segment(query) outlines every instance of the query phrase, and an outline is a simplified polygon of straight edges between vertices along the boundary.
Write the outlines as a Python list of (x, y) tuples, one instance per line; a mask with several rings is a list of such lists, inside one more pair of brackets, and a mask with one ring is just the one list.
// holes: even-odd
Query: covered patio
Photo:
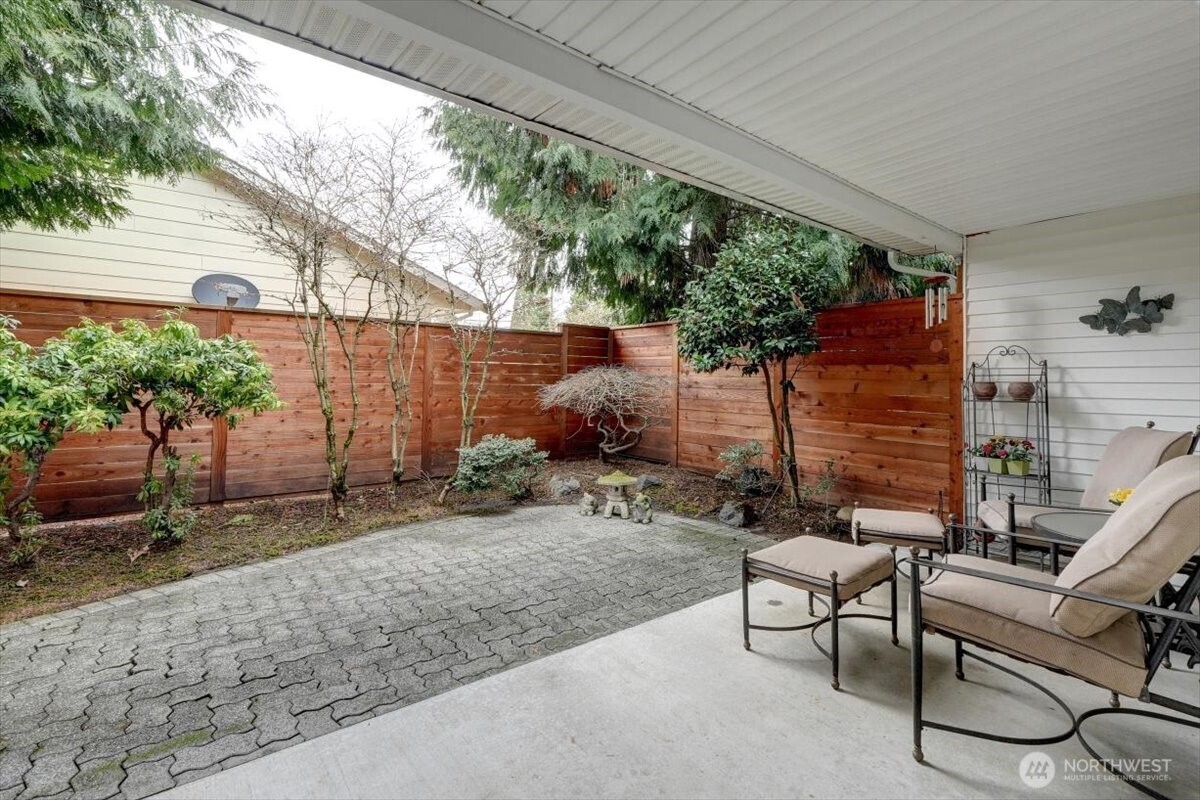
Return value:
[[(888, 251), (890, 257), (948, 253), (958, 266), (945, 316), (885, 315), (869, 341), (841, 349), (842, 415), (815, 386), (791, 387), (815, 410), (796, 425), (805, 446), (853, 457), (841, 425), (920, 474), (917, 483), (900, 486), (882, 458), (852, 465), (876, 504), (976, 523), (971, 482), (991, 480), (966, 461), (979, 436), (1010, 434), (996, 416), (965, 424), (976, 366), (1016, 347), (1039, 366), (1038, 456), (1047, 466), (1031, 476), (1035, 501), (1077, 507), (1113, 436), (1152, 420), (1159, 431), (1192, 432), (1200, 421), (1200, 6), (1193, 2), (802, 2), (627, 0), (167, 0), (221, 22)], [(743, 597), (734, 588), (738, 559), (768, 542), (713, 525), (670, 538), (680, 523), (665, 516), (614, 543), (562, 534), (583, 526), (572, 508), (527, 515), (548, 548), (536, 563), (558, 601), (569, 607), (577, 571), (602, 586), (590, 628), (566, 612), (549, 649), (446, 671), (445, 684), (397, 694), (288, 739), (265, 753), (257, 733), (246, 750), (174, 768), (134, 786), (93, 751), (96, 796), (231, 797), (1000, 797), (1136, 797), (1074, 738), (1032, 746), (924, 730), (924, 761), (914, 759), (913, 646), (924, 640), (924, 717), (1014, 737), (1048, 737), (1066, 724), (1054, 701), (999, 669), (971, 660), (957, 680), (954, 641), (922, 633), (923, 616), (909, 621), (908, 563), (898, 579), (900, 637), (894, 647), (885, 623), (849, 618), (840, 626), (840, 691), (830, 687), (830, 666), (807, 633), (754, 632), (754, 650), (742, 647)], [(1162, 796), (1193, 797), (1200, 793), (1199, 729), (1162, 725), (1148, 718), (1107, 716), (1088, 724), (1088, 741), (1103, 753), (1155, 762), (1133, 766)], [(658, 460), (686, 467), (679, 347), (667, 331), (563, 330), (560, 342), (539, 341), (555, 379), (568, 368), (571, 335), (587, 335), (595, 363), (630, 363), (651, 351), (673, 378), (672, 435)], [(508, 604), (530, 599), (504, 560), (524, 558), (525, 530), (479, 518), (456, 523), (492, 546), (497, 527), (514, 545), (475, 564)], [(1133, 289), (1174, 303), (1143, 333), (1110, 335), (1079, 320)], [(764, 580), (749, 587), (749, 613), (758, 625), (795, 626), (812, 612), (803, 590)], [(1074, 709), (1106, 706), (1112, 686), (997, 656), (1006, 668), (1037, 680)], [(881, 406), (866, 423), (854, 414), (872, 385), (933, 365), (918, 381), (926, 396), (903, 407)], [(1199, 570), (1200, 521), (1170, 531), (1192, 548), (1162, 582), (1122, 607), (1143, 612)], [(1181, 650), (1170, 667), (1152, 672), (1154, 693), (1176, 697), (1183, 715), (1200, 706), (1195, 667)], [(726, 386), (692, 384), (715, 419), (746, 432), (752, 407)], [(361, 589), (364, 632), (407, 600), (408, 587), (384, 580)], [(271, 594), (261, 574), (289, 569), (271, 561), (195, 582), (231, 580)], [(47, 796), (84, 770), (83, 742), (52, 754), (63, 763)], [(972, 543), (984, 557), (992, 534), (952, 526), (931, 551)], [(1140, 657), (1175, 640), (1124, 615)], [(288, 704), (284, 720), (362, 696), (358, 680), (348, 695)], [(363, 575), (391, 556), (395, 531), (372, 535)], [(874, 587), (846, 612), (881, 612), (896, 584)], [(50, 697), (30, 712), (29, 768)], [(836, 310), (846, 340), (866, 326), (851, 307)], [(587, 540), (572, 573), (558, 573), (555, 559)], [(908, 348), (895, 363), (872, 360), (891, 338)], [(1125, 709), (1148, 710), (1148, 691), (1130, 692), (1119, 700)], [(210, 587), (215, 629), (232, 601)], [(1173, 612), (1197, 631), (1194, 595)], [(457, 604), (476, 612), (467, 571)], [(621, 586), (632, 561), (640, 578), (633, 597)], [(233, 642), (217, 642), (215, 659), (238, 660)], [(1188, 469), (1176, 483), (1195, 482), (1200, 460), (1188, 452)], [(164, 719), (152, 747), (179, 735)], [(1021, 412), (1031, 407), (1010, 390), (1000, 400)], [(635, 535), (671, 546), (637, 548)], [(126, 710), (101, 708), (118, 727)], [(335, 654), (360, 658), (357, 640)], [(709, 467), (717, 449), (695, 444)], [(38, 796), (12, 781), (9, 796)], [(938, 422), (909, 422), (915, 408)], [(538, 418), (555, 437), (567, 427)], [(835, 603), (838, 574), (825, 568)], [(336, 574), (316, 595), (336, 593)], [(314, 672), (312, 693), (329, 689)], [(912, 458), (914, 441), (932, 458)], [(814, 639), (828, 647), (828, 625)]]
[[(1040, 501), (1075, 505), (1114, 433), (1152, 419), (1164, 430), (1192, 431), (1200, 414), (1200, 30), (1195, 3), (648, 3), (497, 0), (466, 2), (251, 3), (240, 0), (191, 0), (190, 5), (230, 24), (788, 216), (903, 254), (949, 253), (961, 264), (961, 350), (950, 367), (962, 377), (996, 350), (1015, 345), (1049, 363), (1045, 439), (1037, 443), (1056, 464), (1052, 499), (1047, 478)], [(764, 636), (752, 655), (736, 647), (737, 597), (731, 594), (195, 785), (206, 796), (496, 795), (711, 796), (994, 796), (1023, 791), (1017, 766), (1029, 749), (927, 732), (927, 766), (909, 758), (908, 663), (869, 622), (848, 625), (843, 693), (830, 693), (817, 655), (802, 636)], [(950, 710), (994, 731), (1045, 731), (1046, 698), (1009, 687), (998, 673), (971, 662), (966, 684), (952, 680), (948, 645), (934, 636), (927, 656), (930, 716)], [(1151, 296), (1172, 293), (1177, 305), (1153, 335), (1107, 336), (1078, 322), (1104, 297), (1123, 298), (1135, 282)], [(1129, 725), (1095, 735), (1178, 754), (1167, 795), (1188, 796), (1197, 791), (1194, 735)], [(1129, 787), (1077, 773), (1040, 788), (1047, 795), (1128, 796)], [(751, 595), (756, 613), (795, 619), (802, 593), (761, 585)], [(1048, 678), (1071, 704), (1097, 705), (1105, 699), (1078, 681)], [(1195, 674), (1163, 669), (1155, 679), (1195, 702)], [(1087, 754), (1071, 740), (1044, 748), (1060, 766)], [(975, 480), (955, 466), (963, 454), (951, 433), (949, 484)], [(948, 484), (954, 510), (973, 523), (975, 513)]]

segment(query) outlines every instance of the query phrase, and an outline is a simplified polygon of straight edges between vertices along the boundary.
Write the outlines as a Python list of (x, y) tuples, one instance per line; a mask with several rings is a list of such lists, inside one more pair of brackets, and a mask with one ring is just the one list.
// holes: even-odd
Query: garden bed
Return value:
[[(144, 550), (150, 538), (137, 515), (45, 525), (39, 533), (44, 542), (35, 564), (24, 569), (0, 562), (0, 623), (71, 607), (131, 591), (178, 580), (210, 570), (253, 562), (316, 546), (330, 544), (384, 528), (462, 513), (483, 513), (504, 506), (504, 500), (451, 493), (444, 505), (435, 503), (441, 483), (419, 480), (406, 483), (390, 507), (386, 490), (380, 486), (353, 491), (347, 506), (349, 520), (339, 524), (329, 513), (324, 495), (263, 499), (197, 507), (198, 521), (186, 540), (174, 546), (156, 545)], [(662, 479), (663, 485), (648, 489), (657, 510), (694, 518), (714, 518), (726, 500), (745, 500), (760, 519), (753, 527), (756, 532), (780, 540), (802, 534), (807, 526), (823, 536), (845, 534), (845, 525), (833, 519), (833, 510), (818, 505), (792, 511), (781, 494), (773, 498), (740, 498), (726, 483), (679, 469), (632, 460), (619, 460), (603, 465), (594, 459), (550, 462), (530, 502), (577, 505), (580, 493), (554, 499), (547, 485), (550, 475), (579, 479), (583, 489), (602, 497), (594, 479), (618, 467), (632, 475), (650, 474)]]

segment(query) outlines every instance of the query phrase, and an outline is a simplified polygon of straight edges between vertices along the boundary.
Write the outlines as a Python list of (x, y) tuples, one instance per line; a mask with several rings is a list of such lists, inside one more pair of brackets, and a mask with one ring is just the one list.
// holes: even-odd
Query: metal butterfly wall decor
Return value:
[(1163, 322), (1163, 311), (1173, 308), (1174, 294), (1168, 294), (1158, 298), (1142, 300), (1140, 296), (1140, 286), (1133, 286), (1124, 301), (1109, 299), (1100, 299), (1101, 308), (1098, 313), (1081, 316), (1079, 320), (1094, 330), (1104, 330), (1111, 334), (1125, 335), (1130, 332), (1150, 332), (1152, 324)]

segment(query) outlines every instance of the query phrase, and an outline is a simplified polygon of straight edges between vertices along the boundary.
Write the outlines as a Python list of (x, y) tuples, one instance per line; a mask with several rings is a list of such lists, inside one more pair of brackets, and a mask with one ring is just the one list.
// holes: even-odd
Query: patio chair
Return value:
[[(923, 762), (922, 730), (933, 729), (1013, 744), (1042, 745), (1077, 737), (1082, 746), (1115, 775), (1154, 797), (1162, 797), (1153, 788), (1135, 781), (1099, 755), (1080, 730), (1086, 720), (1099, 715), (1128, 714), (1200, 729), (1200, 706), (1151, 691), (1151, 683), (1182, 626), (1200, 627), (1200, 616), (1192, 610), (1200, 585), (1200, 570), (1192, 569), (1168, 605), (1149, 603), (1190, 562), (1194, 565), (1200, 545), (1200, 457), (1188, 456), (1163, 463), (1138, 485), (1132, 496), (1079, 551), (1057, 579), (1037, 570), (964, 555), (951, 555), (941, 562), (914, 556), (902, 562), (931, 569), (934, 574), (924, 582), (911, 581), (913, 758)], [(966, 655), (1035, 686), (1064, 710), (1071, 726), (1059, 735), (1031, 738), (1007, 736), (929, 720), (923, 716), (924, 669), (923, 634), (939, 634), (954, 640), (956, 677), (964, 680), (963, 659)], [(1115, 707), (1092, 708), (1076, 716), (1062, 700), (1031, 679), (965, 648), (969, 646), (999, 653), (1079, 679), (1119, 695), (1131, 696), (1177, 713)]]
[[(1130, 427), (1119, 432), (1106, 446), (1094, 474), (1088, 482), (1078, 506), (1028, 503), (1017, 503), (1015, 495), (1010, 493), (1006, 498), (984, 499), (977, 508), (977, 526), (992, 531), (1003, 531), (1017, 534), (1016, 545), (1008, 547), (1010, 564), (1015, 564), (1018, 546), (1034, 549), (1032, 519), (1036, 515), (1053, 509), (1113, 511), (1113, 506), (1108, 501), (1109, 493), (1120, 488), (1131, 488), (1137, 485), (1158, 466), (1170, 460), (1194, 452), (1200, 429), (1193, 433), (1159, 430), (1151, 420), (1143, 427)], [(985, 543), (988, 537), (985, 533), (980, 537)]]

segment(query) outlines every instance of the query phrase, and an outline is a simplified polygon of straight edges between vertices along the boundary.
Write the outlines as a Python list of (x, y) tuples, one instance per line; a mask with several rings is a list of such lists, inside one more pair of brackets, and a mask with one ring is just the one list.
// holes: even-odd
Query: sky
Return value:
[[(238, 32), (246, 56), (258, 63), (257, 80), (274, 94), (270, 99), (295, 127), (304, 128), (323, 118), (344, 124), (353, 129), (368, 132), (401, 120), (409, 120), (422, 132), (418, 140), (424, 161), (438, 171), (438, 180), (454, 187), (449, 174), (449, 157), (436, 148), (420, 115), (421, 109), (437, 101), (431, 96), (379, 77), (243, 32)], [(231, 140), (217, 143), (220, 149), (235, 160), (249, 163), (248, 153), (263, 135), (282, 132), (281, 116), (250, 120), (230, 128)], [(491, 223), (491, 216), (468, 197), (464, 191), (458, 190), (458, 201), (461, 214), (470, 222), (481, 225)], [(554, 296), (555, 315), (560, 317), (570, 303), (568, 293), (556, 292)], [(439, 265), (427, 264), (436, 274), (441, 272)]]

